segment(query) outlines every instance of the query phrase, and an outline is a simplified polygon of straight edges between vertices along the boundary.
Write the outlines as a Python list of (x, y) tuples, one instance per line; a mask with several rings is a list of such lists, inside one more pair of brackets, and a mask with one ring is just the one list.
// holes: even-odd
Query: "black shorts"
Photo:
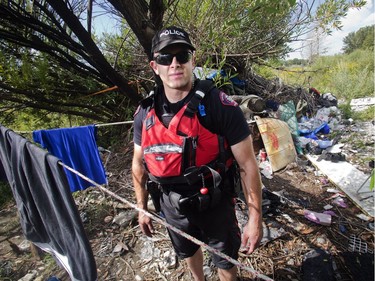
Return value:
[[(241, 242), (241, 235), (236, 218), (233, 198), (223, 195), (218, 205), (202, 212), (192, 210), (185, 215), (180, 213), (176, 208), (172, 206), (168, 196), (164, 192), (161, 201), (161, 209), (168, 223), (223, 253), (234, 259), (238, 259), (238, 253)], [(190, 257), (194, 255), (200, 246), (169, 229), (167, 229), (177, 256), (182, 259)], [(233, 267), (232, 263), (214, 254), (211, 254), (212, 261), (218, 268), (225, 269), (229, 269)]]

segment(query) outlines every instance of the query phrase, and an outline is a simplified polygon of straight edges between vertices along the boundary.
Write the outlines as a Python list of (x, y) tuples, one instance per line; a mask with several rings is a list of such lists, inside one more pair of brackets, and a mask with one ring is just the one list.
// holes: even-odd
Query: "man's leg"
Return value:
[(227, 269), (218, 269), (218, 273), (220, 280), (221, 281), (236, 281), (237, 271), (237, 267), (235, 266), (231, 267), (233, 268)]
[(186, 261), (191, 272), (195, 281), (204, 281), (205, 279), (203, 271), (203, 254), (201, 248), (199, 248), (194, 255), (188, 258), (186, 258)]

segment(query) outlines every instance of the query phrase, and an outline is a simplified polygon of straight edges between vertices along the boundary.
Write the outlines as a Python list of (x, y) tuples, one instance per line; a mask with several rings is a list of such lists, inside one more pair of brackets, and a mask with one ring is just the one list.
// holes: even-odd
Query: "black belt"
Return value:
[(198, 192), (202, 186), (201, 182), (196, 184), (192, 185), (183, 185), (175, 184), (177, 185), (169, 184), (161, 184), (159, 185), (162, 192), (166, 194), (167, 196), (170, 192), (174, 192), (182, 194), (196, 192)]
[(182, 176), (170, 177), (156, 177), (149, 173), (149, 177), (152, 181), (162, 185), (179, 185), (184, 186), (189, 185), (193, 185), (202, 181), (202, 177), (207, 178), (207, 176), (212, 177), (215, 186), (219, 186), (222, 179), (220, 173), (209, 166), (203, 165), (199, 167), (194, 167), (188, 168)]

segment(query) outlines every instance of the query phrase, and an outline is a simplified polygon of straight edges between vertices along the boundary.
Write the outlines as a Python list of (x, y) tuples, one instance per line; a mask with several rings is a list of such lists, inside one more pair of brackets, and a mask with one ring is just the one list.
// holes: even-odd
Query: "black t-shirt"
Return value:
[[(242, 111), (232, 99), (223, 92), (216, 88), (214, 88), (208, 93), (206, 93), (201, 103), (204, 107), (204, 112), (207, 116), (202, 116), (198, 113), (197, 113), (201, 124), (206, 128), (212, 132), (225, 137), (230, 146), (238, 143), (250, 135), (250, 130)], [(182, 100), (176, 103), (170, 103), (167, 99), (162, 88), (156, 89), (154, 94), (155, 104), (155, 110), (158, 117), (160, 119), (162, 114), (169, 115), (169, 118), (165, 116), (162, 119), (166, 120), (170, 119), (175, 114), (189, 101), (194, 94), (197, 87), (197, 82), (191, 92)], [(152, 100), (148, 100), (141, 103), (134, 116), (134, 143), (141, 146), (142, 129), (143, 121), (145, 118), (152, 103)]]

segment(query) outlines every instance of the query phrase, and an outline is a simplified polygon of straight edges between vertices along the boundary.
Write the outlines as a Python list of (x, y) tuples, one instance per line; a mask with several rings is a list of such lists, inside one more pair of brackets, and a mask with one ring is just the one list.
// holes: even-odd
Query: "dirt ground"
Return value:
[[(374, 265), (373, 261), (374, 241), (373, 219), (367, 220), (356, 216), (364, 213), (347, 198), (343, 197), (348, 208), (340, 207), (332, 204), (334, 194), (326, 191), (337, 188), (300, 155), (300, 162), (290, 164), (285, 168), (274, 173), (272, 179), (261, 177), (265, 188), (264, 195), (264, 227), (270, 233), (264, 233), (269, 237), (250, 257), (241, 253), (239, 261), (254, 271), (265, 275), (274, 280), (361, 280), (374, 280)], [(129, 206), (94, 187), (78, 193), (74, 194), (96, 261), (99, 280), (192, 280), (184, 261), (178, 260), (175, 256), (167, 235), (165, 227), (155, 222), (156, 233), (152, 239), (146, 239), (141, 233), (136, 220), (136, 213)], [(28, 274), (32, 277), (23, 280), (46, 280), (53, 275), (63, 281), (70, 280), (66, 272), (47, 254), (32, 252), (30, 246), (21, 232), (15, 205), (11, 203), (0, 211), (0, 280), (18, 280)], [(348, 127), (340, 133), (346, 160), (368, 175), (371, 170), (367, 163), (374, 158), (374, 127), (370, 122), (363, 132), (363, 125)], [(132, 151), (130, 142), (129, 145), (111, 153), (106, 165), (109, 181), (108, 189), (130, 202), (134, 202), (130, 171)], [(304, 209), (318, 212), (322, 212), (327, 204), (333, 205), (334, 216), (330, 225), (326, 226), (309, 221), (304, 216)], [(205, 251), (205, 271), (207, 280), (218, 280), (217, 274), (210, 261), (207, 251)], [(240, 280), (263, 280), (254, 276), (248, 270), (241, 268), (238, 275)], [(320, 259), (305, 259), (307, 253), (320, 250), (324, 251)], [(351, 248), (360, 242), (359, 253)], [(315, 279), (307, 279), (313, 274)]]

